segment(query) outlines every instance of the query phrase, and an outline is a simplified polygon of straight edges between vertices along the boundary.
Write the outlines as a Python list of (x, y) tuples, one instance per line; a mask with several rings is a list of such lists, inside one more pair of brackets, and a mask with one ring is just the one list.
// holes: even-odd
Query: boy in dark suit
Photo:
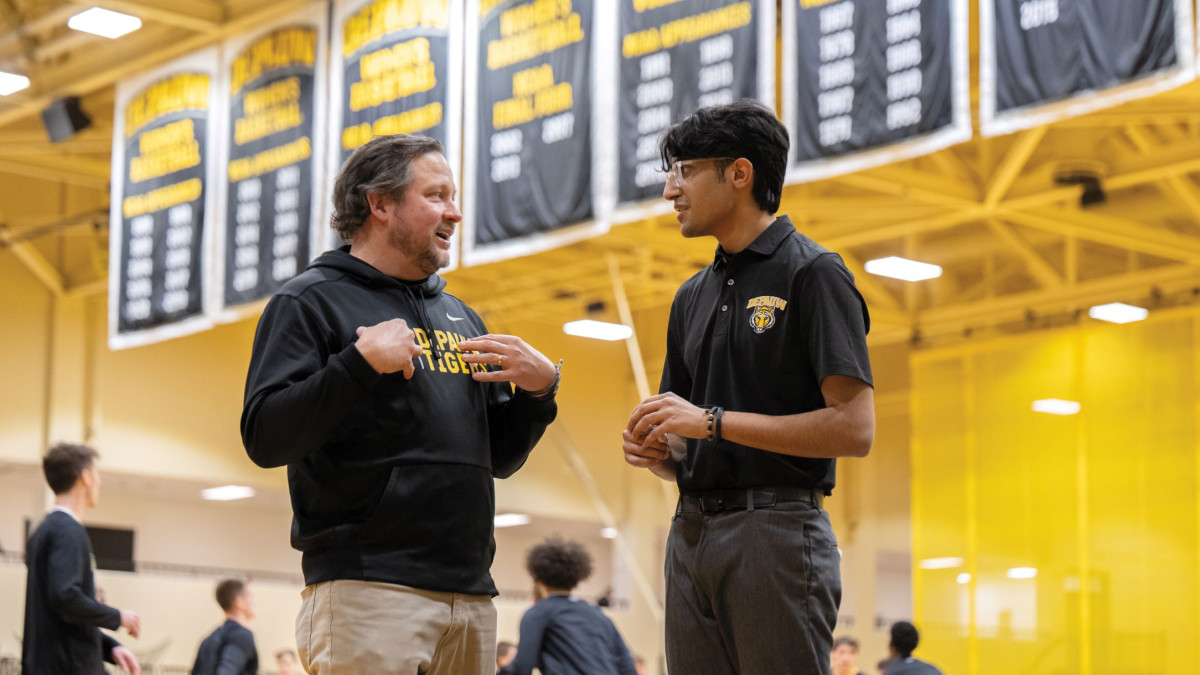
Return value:
[(97, 504), (100, 490), (100, 475), (96, 463), (99, 454), (89, 446), (61, 443), (52, 447), (43, 459), (44, 474), (55, 495), (55, 505), (33, 534), (27, 545), (26, 560), (28, 570), (22, 654), (22, 675), (104, 675), (103, 661), (114, 663), (133, 675), (140, 675), (140, 666), (132, 653), (98, 628), (113, 630), (123, 627), (136, 639), (140, 631), (140, 618), (136, 612), (115, 608), (96, 601), (91, 544), (80, 519), (83, 513)]

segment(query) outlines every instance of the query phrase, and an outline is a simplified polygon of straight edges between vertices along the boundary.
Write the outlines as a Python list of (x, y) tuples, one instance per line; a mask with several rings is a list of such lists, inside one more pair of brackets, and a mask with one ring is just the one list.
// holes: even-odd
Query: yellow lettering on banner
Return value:
[(360, 61), (360, 74), (363, 80), (384, 76), (389, 72), (402, 70), (416, 64), (429, 62), (431, 58), (430, 45), (428, 38), (421, 37), (394, 45), (393, 47), (381, 49), (363, 56)]
[(376, 0), (345, 20), (343, 27), (343, 57), (349, 57), (372, 41), (388, 34), (420, 27), (446, 30), (449, 23), (449, 0)]
[(432, 128), (441, 123), (443, 118), (443, 107), (439, 101), (424, 106), (378, 119), (372, 124), (366, 122), (345, 128), (342, 133), (342, 150), (353, 150), (365, 144), (374, 136), (417, 132)]
[(717, 34), (734, 30), (747, 25), (751, 22), (753, 9), (750, 2), (740, 2), (728, 6), (697, 15), (665, 23), (658, 27), (626, 35), (622, 42), (622, 56), (627, 59), (641, 56), (680, 44), (701, 40)]
[(285, 106), (274, 107), (257, 114), (237, 119), (235, 123), (234, 136), (234, 144), (241, 145), (283, 131), (302, 125), (304, 118), (299, 105), (293, 104)]
[(390, 72), (385, 76), (355, 83), (350, 87), (349, 108), (355, 112), (370, 108), (414, 94), (432, 90), (436, 84), (435, 66), (432, 62), (422, 63), (400, 71)]
[(198, 200), (203, 193), (203, 185), (199, 178), (193, 178), (182, 182), (166, 186), (141, 195), (127, 196), (122, 203), (122, 210), (124, 218), (130, 218), (140, 215), (157, 212), (178, 204)]
[(495, 103), (493, 107), (493, 130), (500, 130), (569, 110), (573, 104), (573, 90), (570, 83), (560, 83), (538, 91), (533, 95), (519, 96)]
[(124, 130), (126, 137), (130, 137), (140, 129), (162, 116), (187, 110), (207, 110), (209, 102), (210, 75), (206, 74), (186, 73), (169, 77), (151, 86), (134, 97), (126, 106), (124, 114)]
[(231, 161), (228, 166), (228, 177), (231, 182), (236, 182), (274, 171), (280, 168), (301, 162), (311, 157), (312, 149), (310, 139), (304, 137), (287, 144), (259, 152), (252, 156)]
[(681, 0), (633, 0), (633, 6), (635, 11), (639, 13), (658, 8), (679, 2)]
[(539, 66), (515, 73), (513, 79), (512, 92), (514, 96), (522, 96), (531, 95), (538, 91), (554, 84), (553, 70), (549, 64)]
[(199, 165), (201, 158), (199, 145), (194, 136), (194, 121), (189, 117), (142, 134), (139, 140), (139, 156), (131, 157), (129, 179), (131, 183), (136, 183), (170, 174), (174, 172)]
[(271, 107), (298, 102), (301, 96), (299, 77), (291, 77), (246, 93), (243, 99), (243, 114), (250, 115), (262, 112)]
[(571, 0), (538, 0), (505, 11), (500, 17), (501, 39), (490, 41), (487, 46), (487, 66), (489, 70), (495, 70), (548, 53), (583, 40), (582, 18), (579, 14), (572, 11)]
[(430, 44), (427, 38), (418, 38), (364, 55), (360, 62), (361, 81), (351, 85), (349, 103), (351, 111), (357, 111), (387, 103), (413, 94), (432, 90), (437, 84), (435, 65), (431, 60)]
[(802, 8), (809, 8), (816, 7), (840, 1), (841, 0), (799, 0), (799, 3)]
[(315, 29), (310, 27), (290, 27), (275, 32), (254, 43), (237, 57), (231, 67), (231, 93), (236, 95), (247, 84), (266, 72), (294, 66), (314, 67), (317, 44), (317, 34)]

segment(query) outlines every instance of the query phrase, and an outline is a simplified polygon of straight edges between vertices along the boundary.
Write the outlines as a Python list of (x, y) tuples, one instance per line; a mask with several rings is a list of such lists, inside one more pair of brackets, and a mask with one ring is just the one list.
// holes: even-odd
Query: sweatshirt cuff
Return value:
[(366, 360), (358, 350), (356, 344), (352, 343), (345, 348), (337, 356), (354, 379), (367, 389), (372, 389), (382, 376)]

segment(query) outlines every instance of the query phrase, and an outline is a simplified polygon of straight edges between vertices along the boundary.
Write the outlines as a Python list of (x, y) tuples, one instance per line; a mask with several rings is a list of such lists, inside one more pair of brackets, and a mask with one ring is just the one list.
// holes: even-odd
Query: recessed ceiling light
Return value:
[(922, 569), (932, 570), (937, 569), (949, 569), (962, 566), (963, 562), (963, 558), (959, 557), (941, 557), (937, 558), (922, 559), (919, 563), (919, 567)]
[(6, 96), (29, 87), (31, 82), (28, 77), (11, 73), (0, 71), (0, 95)]
[(503, 514), (498, 514), (494, 516), (494, 528), (502, 528), (526, 525), (532, 521), (530, 515), (515, 513), (505, 513)]
[(91, 8), (73, 16), (68, 21), (68, 26), (72, 29), (108, 38), (116, 38), (137, 30), (143, 25), (138, 17), (95, 7)]
[(244, 499), (253, 497), (256, 493), (252, 487), (237, 485), (227, 485), (201, 490), (202, 499), (216, 501), (228, 501)]
[(574, 336), (585, 337), (608, 341), (614, 341), (626, 339), (632, 336), (633, 329), (626, 325), (590, 320), (578, 320), (563, 324), (563, 329), (566, 334)]
[(971, 580), (971, 575), (968, 573), (961, 573), (957, 575), (956, 580), (958, 584), (968, 584)]
[(1092, 318), (1114, 323), (1122, 324), (1144, 320), (1148, 315), (1148, 309), (1117, 302), (1090, 307), (1088, 314)]
[(1073, 415), (1079, 413), (1082, 405), (1078, 402), (1053, 398), (1047, 399), (1035, 400), (1032, 404), (1032, 411), (1057, 415)]
[(1031, 579), (1036, 577), (1038, 572), (1036, 568), (1030, 567), (1016, 567), (1007, 569), (1006, 576), (1011, 579)]
[(920, 281), (940, 277), (943, 269), (937, 265), (916, 261), (894, 256), (889, 257), (867, 261), (864, 266), (865, 270), (869, 273), (907, 281)]
[(602, 538), (609, 539), (616, 539), (618, 535), (618, 532), (616, 528), (606, 527), (601, 530), (600, 534)]

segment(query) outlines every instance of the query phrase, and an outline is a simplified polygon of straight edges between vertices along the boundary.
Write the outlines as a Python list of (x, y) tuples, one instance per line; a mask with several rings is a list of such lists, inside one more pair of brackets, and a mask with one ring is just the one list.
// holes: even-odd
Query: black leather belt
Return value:
[(762, 488), (729, 489), (695, 492), (681, 492), (676, 513), (712, 513), (731, 510), (749, 510), (771, 508), (780, 503), (803, 502), (822, 509), (825, 494), (817, 489), (764, 487)]

